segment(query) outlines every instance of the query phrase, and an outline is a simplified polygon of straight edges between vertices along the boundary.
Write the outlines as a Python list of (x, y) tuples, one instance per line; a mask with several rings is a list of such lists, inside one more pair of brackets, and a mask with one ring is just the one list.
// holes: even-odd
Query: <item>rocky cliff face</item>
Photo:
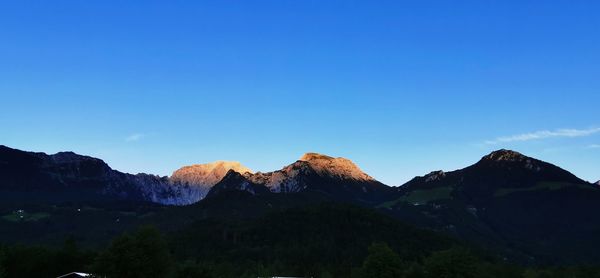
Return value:
[(216, 162), (204, 164), (199, 164), (183, 167), (175, 171), (171, 176), (169, 180), (175, 189), (180, 189), (181, 198), (186, 199), (184, 203), (193, 203), (203, 199), (212, 187), (224, 178), (228, 171), (233, 171), (241, 174), (250, 173), (253, 171), (238, 162), (222, 161), (216, 161)]
[(306, 191), (317, 191), (335, 198), (369, 203), (386, 198), (386, 192), (392, 191), (389, 187), (377, 181), (363, 172), (350, 160), (343, 158), (334, 158), (329, 156), (313, 153), (307, 153), (297, 161), (279, 170), (265, 173), (246, 173), (241, 175), (229, 176), (214, 186), (208, 196), (214, 195), (227, 190), (242, 190), (257, 194), (268, 192), (273, 193), (292, 193)]
[(171, 175), (170, 180), (174, 182), (198, 185), (208, 185), (212, 186), (221, 180), (229, 170), (233, 170), (239, 173), (253, 173), (253, 171), (238, 162), (224, 161), (216, 161), (216, 162), (204, 164), (199, 164), (183, 167), (177, 170)]
[(341, 179), (361, 181), (374, 181), (374, 179), (365, 173), (350, 160), (341, 157), (335, 158), (328, 156), (315, 153), (306, 153), (298, 160), (300, 161), (306, 162), (318, 175), (334, 177)]

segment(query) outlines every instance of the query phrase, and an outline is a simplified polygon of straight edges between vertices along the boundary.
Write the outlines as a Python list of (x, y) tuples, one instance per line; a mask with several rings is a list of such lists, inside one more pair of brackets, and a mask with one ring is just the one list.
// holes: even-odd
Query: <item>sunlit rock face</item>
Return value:
[(375, 181), (373, 178), (363, 172), (350, 160), (343, 158), (337, 158), (315, 153), (306, 153), (297, 161), (277, 171), (265, 173), (258, 173), (251, 175), (247, 175), (248, 180), (253, 183), (263, 185), (268, 188), (271, 192), (280, 193), (300, 192), (312, 184), (306, 180), (318, 176), (324, 178), (339, 180), (361, 181)]
[(212, 186), (221, 180), (229, 170), (233, 170), (239, 173), (243, 174), (247, 172), (249, 173), (253, 173), (253, 171), (238, 162), (224, 161), (216, 161), (216, 162), (204, 164), (199, 164), (183, 167), (175, 171), (170, 177), (171, 181), (178, 183), (186, 183), (192, 185)]
[(382, 199), (388, 192), (390, 188), (361, 171), (352, 161), (344, 158), (336, 158), (315, 153), (307, 153), (295, 162), (276, 171), (264, 173), (258, 172), (254, 174), (248, 172), (241, 175), (228, 175), (212, 188), (208, 196), (213, 196), (221, 192), (235, 190), (243, 190), (252, 194), (277, 193), (293, 193), (307, 191), (316, 191), (328, 195), (333, 198), (363, 202), (371, 202)]
[(308, 163), (310, 167), (314, 169), (318, 174), (323, 175), (336, 177), (344, 179), (351, 179), (365, 181), (372, 181), (374, 179), (365, 173), (350, 160), (340, 157), (336, 158), (316, 153), (306, 153), (301, 157), (299, 161), (303, 161)]
[(180, 198), (186, 199), (186, 202), (196, 202), (204, 198), (211, 188), (225, 177), (226, 173), (231, 170), (241, 174), (249, 173), (253, 173), (253, 171), (238, 162), (226, 161), (216, 161), (216, 162), (204, 164), (199, 164), (182, 167), (174, 172), (169, 179), (173, 186), (181, 191)]

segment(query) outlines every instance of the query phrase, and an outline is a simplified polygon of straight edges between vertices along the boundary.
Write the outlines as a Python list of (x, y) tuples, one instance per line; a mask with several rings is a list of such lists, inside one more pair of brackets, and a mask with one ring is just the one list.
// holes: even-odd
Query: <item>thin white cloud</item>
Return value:
[(136, 134), (132, 134), (126, 137), (125, 140), (127, 142), (133, 142), (138, 141), (144, 138), (145, 136), (145, 134), (137, 133)]
[(590, 144), (592, 145), (588, 145), (587, 148), (591, 149), (595, 149), (600, 148), (600, 144)]
[(499, 137), (493, 140), (484, 141), (486, 144), (490, 144), (492, 145), (502, 143), (519, 142), (536, 140), (540, 140), (549, 138), (564, 137), (568, 137), (568, 138), (589, 136), (596, 133), (600, 133), (600, 128), (591, 128), (589, 129), (560, 129), (552, 131), (546, 130), (509, 136)]

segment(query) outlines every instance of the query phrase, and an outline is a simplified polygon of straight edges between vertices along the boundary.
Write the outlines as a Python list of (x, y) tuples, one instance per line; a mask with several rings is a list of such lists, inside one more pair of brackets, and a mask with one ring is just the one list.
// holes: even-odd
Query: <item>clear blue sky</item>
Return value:
[(219, 160), (237, 160), (254, 170), (267, 171), (278, 169), (310, 151), (350, 158), (371, 175), (391, 185), (400, 185), (412, 177), (438, 169), (451, 170), (467, 166), (492, 150), (506, 147), (557, 164), (588, 180), (600, 180), (600, 5), (595, 1), (348, 1), (109, 1), (3, 1), (0, 5), (0, 144), (27, 150), (50, 152), (69, 150), (102, 158), (114, 168), (130, 173), (145, 172), (167, 175), (182, 165)]

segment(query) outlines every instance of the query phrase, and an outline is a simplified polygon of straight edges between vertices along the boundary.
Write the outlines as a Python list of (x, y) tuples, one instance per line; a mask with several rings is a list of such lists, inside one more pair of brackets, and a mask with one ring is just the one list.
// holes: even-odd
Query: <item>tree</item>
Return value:
[(400, 257), (385, 243), (373, 243), (368, 249), (368, 255), (364, 262), (359, 275), (364, 278), (396, 278), (404, 276), (403, 269), (403, 263)]
[(172, 267), (172, 263), (168, 247), (166, 242), (162, 237), (159, 231), (152, 227), (143, 227), (132, 236), (125, 234), (117, 238), (113, 241), (108, 249), (99, 255), (93, 267), (94, 273), (104, 276), (111, 277), (129, 277), (133, 278), (140, 277), (168, 277), (171, 273)]
[(467, 250), (463, 248), (455, 248), (457, 247), (446, 250), (435, 252), (427, 258), (425, 260), (425, 271), (428, 277), (443, 278), (478, 278), (484, 276), (479, 270), (480, 262), (478, 259)]
[(330, 273), (326, 271), (323, 272), (322, 271), (319, 277), (322, 278), (333, 278), (333, 275)]
[(421, 265), (415, 262), (412, 262), (407, 268), (404, 275), (405, 275), (406, 278), (425, 278), (425, 273), (424, 275), (423, 269)]
[(6, 254), (1, 245), (0, 248), (0, 278), (5, 278), (6, 276), (6, 265), (5, 267), (6, 261)]

